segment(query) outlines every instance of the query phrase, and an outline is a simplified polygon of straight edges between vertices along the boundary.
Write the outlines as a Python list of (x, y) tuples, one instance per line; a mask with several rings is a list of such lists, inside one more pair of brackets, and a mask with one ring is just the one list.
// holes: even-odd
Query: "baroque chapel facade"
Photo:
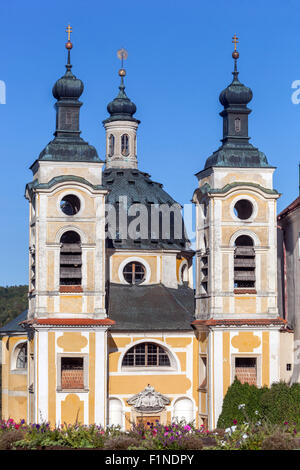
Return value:
[[(148, 174), (139, 170), (137, 152), (137, 133), (140, 121), (135, 118), (136, 106), (126, 95), (124, 81), (126, 73), (122, 67), (119, 72), (121, 82), (118, 95), (107, 107), (109, 115), (103, 122), (106, 135), (106, 161), (100, 159), (96, 150), (80, 136), (79, 121), (83, 83), (73, 74), (70, 60), (71, 40), (66, 43), (68, 54), (66, 73), (55, 84), (52, 91), (56, 102), (56, 126), (54, 137), (31, 166), (34, 180), (26, 185), (26, 197), (29, 202), (29, 309), (1, 329), (3, 348), (2, 383), (2, 402), (3, 418), (25, 419), (29, 422), (71, 423), (78, 421), (85, 424), (120, 425), (122, 429), (129, 429), (132, 423), (158, 420), (164, 424), (178, 418), (215, 429), (227, 389), (235, 377), (258, 386), (269, 385), (281, 378), (284, 367), (281, 351), (283, 347), (291, 349), (291, 335), (286, 335), (286, 321), (279, 317), (277, 308), (276, 221), (276, 201), (279, 196), (272, 183), (274, 167), (270, 166), (264, 154), (250, 144), (248, 134), (248, 104), (252, 97), (252, 91), (239, 82), (237, 68), (238, 51), (233, 52), (235, 64), (232, 83), (221, 93), (223, 128), (222, 146), (206, 161), (204, 169), (197, 174), (198, 186), (193, 197), (196, 210), (196, 254), (192, 249), (186, 234), (179, 204)], [(192, 266), (194, 253), (196, 260), (196, 287), (194, 291)]]

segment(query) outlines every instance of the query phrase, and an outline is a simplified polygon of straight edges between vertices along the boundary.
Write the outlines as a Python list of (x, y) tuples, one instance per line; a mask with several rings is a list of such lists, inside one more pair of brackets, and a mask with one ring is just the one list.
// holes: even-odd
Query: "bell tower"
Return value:
[(233, 40), (235, 47), (232, 56), (234, 60), (233, 81), (221, 93), (219, 99), (224, 108), (220, 114), (223, 119), (223, 136), (221, 147), (207, 159), (203, 170), (196, 174), (199, 185), (194, 194), (193, 200), (196, 205), (197, 246), (196, 263), (196, 305), (194, 325), (199, 331), (203, 363), (201, 382), (206, 384), (202, 393), (210, 397), (209, 404), (203, 411), (203, 419), (207, 419), (211, 428), (216, 427), (226, 390), (235, 378), (258, 386), (269, 385), (279, 379), (279, 331), (285, 322), (278, 317), (277, 302), (276, 217), (276, 202), (279, 195), (273, 187), (273, 175), (275, 168), (269, 165), (266, 156), (249, 142), (248, 129), (248, 117), (251, 111), (247, 106), (252, 98), (252, 90), (239, 82), (237, 66), (239, 55), (236, 46), (238, 37), (234, 36)]
[[(73, 46), (70, 40), (71, 27), (69, 25), (66, 47), (68, 56), (65, 74), (56, 82), (52, 90), (56, 103), (56, 127), (53, 140), (46, 146), (32, 166), (33, 181), (26, 186), (26, 194), (30, 207), (29, 310), (27, 324), (33, 338), (31, 347), (33, 364), (29, 368), (29, 379), (32, 391), (29, 414), (31, 422), (47, 420), (54, 424), (60, 422), (75, 422), (77, 411), (81, 422), (97, 422), (105, 425), (106, 393), (106, 332), (112, 322), (107, 318), (105, 303), (105, 197), (107, 192), (102, 183), (102, 168), (104, 163), (100, 160), (94, 147), (80, 137), (79, 114), (82, 104), (79, 100), (84, 88), (82, 81), (73, 74), (70, 58), (70, 52)], [(95, 394), (102, 406), (95, 407)]]
[(119, 49), (118, 54), (122, 64), (119, 74), (121, 81), (119, 88), (119, 93), (115, 99), (108, 104), (107, 109), (110, 115), (103, 123), (106, 133), (106, 169), (114, 168), (137, 169), (137, 153), (136, 134), (140, 121), (133, 117), (136, 111), (136, 106), (127, 96), (125, 92), (124, 78), (126, 75), (126, 71), (123, 67), (123, 61), (127, 58), (128, 54), (125, 49)]

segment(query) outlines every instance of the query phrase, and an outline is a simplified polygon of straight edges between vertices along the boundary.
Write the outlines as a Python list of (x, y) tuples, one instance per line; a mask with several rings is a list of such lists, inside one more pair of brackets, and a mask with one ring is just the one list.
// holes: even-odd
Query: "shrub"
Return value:
[(187, 450), (202, 450), (203, 448), (203, 442), (202, 438), (194, 434), (190, 434), (192, 435), (186, 435), (182, 437), (178, 443), (178, 449)]
[(24, 436), (24, 433), (20, 430), (12, 430), (12, 429), (5, 432), (2, 432), (0, 436), (0, 450), (10, 450), (16, 442), (21, 440)]
[(296, 448), (296, 443), (294, 438), (289, 434), (278, 432), (264, 439), (261, 446), (262, 450), (292, 450)]
[(126, 450), (130, 447), (134, 447), (137, 448), (141, 447), (142, 443), (142, 439), (137, 437), (129, 436), (120, 434), (119, 436), (110, 437), (105, 441), (104, 446), (104, 450)]
[(264, 394), (262, 395), (261, 400), (262, 411), (266, 419), (275, 424), (284, 423), (284, 422), (293, 423), (294, 427), (300, 429), (300, 384), (294, 384), (290, 386), (284, 382), (281, 382), (272, 384), (271, 388), (266, 390)]
[(255, 423), (262, 420), (274, 424), (281, 425), (286, 422), (294, 425), (292, 426), (300, 431), (300, 384), (294, 384), (291, 386), (284, 382), (274, 383), (270, 388), (266, 387), (258, 388), (255, 385), (243, 384), (236, 379), (228, 389), (225, 397), (223, 403), (222, 411), (219, 417), (218, 423), (218, 427), (225, 428), (230, 427), (235, 422), (239, 424), (246, 422), (250, 422)]
[[(239, 423), (244, 422), (245, 413), (252, 421), (258, 420), (257, 416), (261, 415), (262, 411), (260, 403), (261, 397), (265, 392), (266, 388), (258, 388), (255, 386), (247, 383), (243, 384), (236, 378), (228, 389), (223, 402), (222, 412), (219, 417), (217, 425), (218, 428), (226, 428), (231, 426), (235, 420)], [(244, 409), (239, 408), (241, 404), (245, 405)]]

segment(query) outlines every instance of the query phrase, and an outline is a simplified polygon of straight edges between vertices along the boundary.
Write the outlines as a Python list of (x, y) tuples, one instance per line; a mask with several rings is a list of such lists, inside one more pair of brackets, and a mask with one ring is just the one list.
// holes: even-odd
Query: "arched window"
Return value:
[(108, 153), (109, 157), (113, 156), (114, 154), (114, 152), (115, 138), (113, 134), (110, 134), (109, 139), (109, 149)]
[(60, 241), (61, 245), (60, 254), (60, 285), (81, 285), (82, 275), (81, 270), (82, 262), (81, 241), (80, 237), (76, 232), (72, 231), (68, 231), (63, 234)]
[(157, 367), (162, 366), (169, 367), (171, 366), (170, 359), (166, 351), (160, 346), (154, 343), (141, 343), (132, 347), (125, 355), (123, 359), (122, 366), (129, 367)]
[(146, 272), (145, 268), (143, 264), (139, 262), (131, 262), (127, 264), (126, 265), (123, 270), (123, 274), (125, 281), (129, 283), (130, 284), (138, 284), (142, 283), (145, 279)]
[(237, 289), (246, 288), (255, 289), (255, 255), (253, 239), (246, 235), (241, 235), (235, 240), (234, 261), (234, 288)]
[(16, 357), (16, 369), (26, 369), (27, 367), (27, 343), (21, 343), (21, 344), (17, 346)]
[(125, 156), (129, 155), (129, 136), (127, 134), (123, 134), (121, 138), (121, 152), (123, 156)]

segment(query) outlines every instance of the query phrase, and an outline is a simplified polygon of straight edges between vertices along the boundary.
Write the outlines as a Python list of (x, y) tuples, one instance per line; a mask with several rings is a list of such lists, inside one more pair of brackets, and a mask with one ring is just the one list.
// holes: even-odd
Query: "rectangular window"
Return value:
[(63, 357), (61, 360), (61, 389), (84, 389), (84, 378), (83, 361), (83, 357)]
[(235, 360), (235, 375), (240, 382), (243, 383), (247, 383), (251, 385), (257, 385), (257, 362), (256, 358), (244, 357), (236, 357)]
[(58, 370), (57, 387), (58, 391), (65, 390), (88, 390), (88, 355), (62, 355), (58, 355)]

